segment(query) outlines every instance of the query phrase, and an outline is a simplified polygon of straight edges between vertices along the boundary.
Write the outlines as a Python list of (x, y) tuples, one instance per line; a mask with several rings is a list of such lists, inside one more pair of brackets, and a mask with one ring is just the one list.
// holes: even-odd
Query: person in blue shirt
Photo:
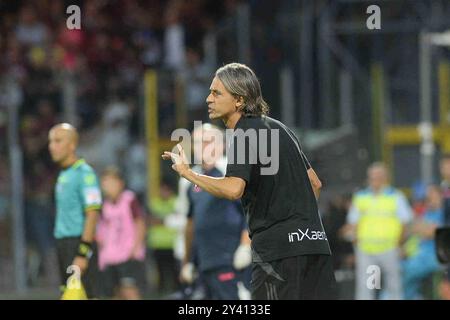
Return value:
[(54, 162), (61, 168), (55, 188), (56, 216), (54, 234), (56, 241), (57, 252), (61, 278), (61, 291), (64, 292), (72, 275), (80, 277), (88, 298), (94, 296), (96, 290), (90, 275), (95, 274), (95, 262), (88, 263), (93, 255), (93, 245), (97, 221), (102, 202), (101, 193), (98, 179), (92, 167), (87, 164), (84, 159), (79, 159), (76, 153), (79, 138), (76, 128), (66, 122), (54, 126), (49, 132), (49, 151)]
[[(194, 262), (200, 278), (206, 290), (206, 298), (217, 300), (231, 300), (246, 299), (245, 294), (249, 294), (246, 287), (245, 269), (251, 264), (251, 251), (246, 222), (240, 202), (218, 198), (192, 184), (188, 191), (189, 208), (185, 236), (185, 255), (180, 277), (183, 283), (191, 283), (194, 279)], [(212, 139), (207, 139), (217, 132), (220, 136), (220, 129), (210, 124), (205, 124), (195, 129), (193, 133), (194, 147), (194, 157), (202, 159), (202, 164), (193, 167), (194, 171), (213, 177), (223, 177), (226, 169), (226, 160), (222, 157), (223, 149), (211, 153)], [(220, 149), (220, 143), (214, 146)]]
[[(440, 164), (440, 171), (442, 180), (441, 184), (441, 188), (443, 196), (443, 208), (444, 220), (445, 226), (450, 227), (450, 154), (444, 154), (441, 159)], [(445, 279), (442, 281), (440, 291), (442, 299), (450, 300), (450, 267), (447, 267), (445, 274)]]
[(442, 179), (441, 185), (443, 196), (444, 221), (445, 225), (450, 226), (450, 154), (444, 154), (440, 162), (440, 171)]
[(420, 298), (420, 288), (422, 280), (434, 272), (438, 271), (440, 266), (436, 256), (434, 236), (436, 228), (442, 225), (444, 221), (442, 206), (442, 196), (440, 187), (433, 185), (428, 187), (426, 200), (427, 208), (423, 217), (418, 221), (412, 224), (410, 232), (412, 236), (416, 236), (419, 240), (417, 250), (412, 255), (403, 261), (403, 277), (404, 299), (416, 299)]

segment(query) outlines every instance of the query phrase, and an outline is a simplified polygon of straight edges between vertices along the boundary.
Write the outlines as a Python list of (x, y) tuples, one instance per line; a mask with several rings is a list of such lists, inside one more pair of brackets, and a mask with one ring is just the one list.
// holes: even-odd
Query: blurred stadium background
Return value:
[[(438, 161), (441, 153), (450, 152), (450, 40), (446, 31), (450, 29), (450, 0), (314, 0), (246, 1), (168, 0), (13, 1), (1, 0), (0, 8), (0, 298), (57, 298), (57, 282), (52, 225), (54, 217), (53, 189), (58, 168), (51, 162), (47, 149), (47, 134), (50, 127), (59, 121), (68, 121), (80, 129), (81, 137), (80, 154), (99, 172), (108, 165), (115, 164), (124, 170), (130, 188), (137, 192), (150, 212), (152, 198), (158, 198), (161, 182), (167, 183), (176, 193), (177, 181), (168, 164), (160, 161), (160, 152), (171, 146), (170, 135), (175, 128), (192, 128), (194, 120), (206, 120), (205, 100), (213, 73), (217, 67), (232, 61), (246, 63), (254, 69), (261, 81), (263, 93), (271, 108), (271, 115), (297, 130), (312, 163), (324, 183), (320, 206), (324, 217), (346, 211), (348, 196), (365, 183), (365, 171), (369, 163), (379, 159), (388, 165), (394, 186), (402, 189), (413, 203), (419, 183), (439, 182)], [(343, 298), (353, 298), (351, 246), (343, 244), (338, 253), (347, 257), (337, 268)], [(74, 3), (81, 7), (81, 30), (68, 30), (66, 8)], [(368, 5), (377, 4), (381, 9), (381, 30), (369, 30), (366, 25)], [(154, 262), (150, 253), (148, 259), (149, 299), (162, 297), (155, 284)], [(436, 298), (431, 280), (428, 298)], [(331, 217), (332, 233), (340, 222)]]

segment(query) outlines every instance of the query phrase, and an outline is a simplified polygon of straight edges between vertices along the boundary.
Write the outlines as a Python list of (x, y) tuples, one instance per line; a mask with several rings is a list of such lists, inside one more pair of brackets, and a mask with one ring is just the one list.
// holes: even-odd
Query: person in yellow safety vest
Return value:
[(174, 246), (178, 231), (176, 229), (166, 225), (165, 221), (170, 215), (174, 214), (175, 210), (176, 196), (169, 184), (163, 181), (160, 187), (160, 196), (151, 199), (150, 208), (149, 228), (147, 235), (147, 244), (155, 261), (158, 272), (158, 280), (157, 289), (160, 294), (165, 294), (176, 290), (178, 286), (178, 281), (179, 267), (174, 255)]
[(356, 299), (361, 300), (375, 299), (375, 289), (382, 289), (383, 297), (387, 299), (402, 299), (401, 267), (400, 244), (403, 239), (404, 226), (412, 220), (413, 216), (409, 203), (403, 193), (389, 185), (388, 173), (384, 163), (376, 162), (369, 167), (367, 172), (368, 180), (368, 188), (357, 192), (352, 199), (352, 204), (347, 217), (347, 233), (353, 236), (356, 256)]

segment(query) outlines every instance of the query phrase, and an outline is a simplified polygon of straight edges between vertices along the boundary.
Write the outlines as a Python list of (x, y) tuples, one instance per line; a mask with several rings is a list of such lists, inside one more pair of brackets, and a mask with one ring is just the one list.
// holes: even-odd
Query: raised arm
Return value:
[(216, 197), (232, 200), (240, 199), (243, 195), (246, 183), (243, 179), (236, 177), (211, 177), (197, 173), (190, 169), (187, 159), (181, 145), (177, 144), (178, 154), (170, 152), (163, 152), (162, 158), (166, 160), (172, 159), (173, 163), (172, 168), (182, 177), (183, 177), (200, 188)]

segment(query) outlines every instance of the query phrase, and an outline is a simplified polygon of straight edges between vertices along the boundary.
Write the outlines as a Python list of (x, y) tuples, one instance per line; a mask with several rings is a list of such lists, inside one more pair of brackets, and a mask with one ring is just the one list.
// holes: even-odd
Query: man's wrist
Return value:
[(191, 168), (189, 168), (187, 169), (181, 173), (181, 176), (186, 179), (190, 181), (190, 179), (192, 176), (193, 170), (192, 172)]
[(93, 243), (82, 240), (81, 240), (78, 247), (77, 253), (77, 257), (80, 257), (85, 258), (89, 260), (92, 256), (93, 252), (92, 248), (92, 244)]

